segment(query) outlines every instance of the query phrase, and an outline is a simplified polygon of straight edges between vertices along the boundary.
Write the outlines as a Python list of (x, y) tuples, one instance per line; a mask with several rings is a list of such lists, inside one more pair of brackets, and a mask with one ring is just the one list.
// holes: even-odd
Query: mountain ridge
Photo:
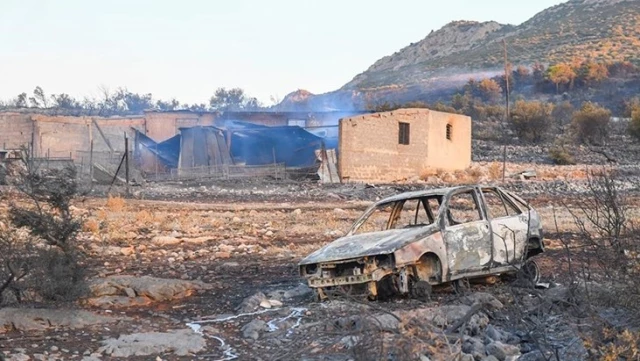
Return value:
[[(502, 60), (502, 40), (507, 41), (511, 62), (519, 64), (547, 63), (570, 60), (575, 57), (589, 57), (603, 61), (640, 59), (639, 52), (633, 48), (640, 46), (640, 2), (636, 0), (571, 0), (542, 11), (520, 25), (504, 25), (494, 21), (482, 22), (460, 20), (451, 22), (440, 29), (432, 32), (419, 42), (410, 44), (393, 54), (380, 59), (345, 85), (340, 89), (373, 89), (394, 84), (403, 86), (427, 80), (451, 70), (484, 70), (499, 67)], [(615, 52), (606, 52), (613, 47)]]

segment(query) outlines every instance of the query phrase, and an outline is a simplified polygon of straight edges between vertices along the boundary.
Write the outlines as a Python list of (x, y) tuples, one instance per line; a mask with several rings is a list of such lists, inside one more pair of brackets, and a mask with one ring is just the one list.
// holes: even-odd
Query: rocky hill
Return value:
[(375, 62), (371, 67), (344, 86), (341, 90), (377, 90), (392, 86), (401, 87), (428, 85), (436, 78), (440, 84), (445, 83), (456, 84), (468, 80), (470, 75), (478, 72), (497, 73), (502, 65), (502, 40), (506, 41), (509, 51), (509, 58), (512, 63), (522, 65), (532, 64), (536, 62), (547, 63), (589, 58), (598, 61), (619, 61), (626, 60), (636, 62), (640, 61), (640, 0), (572, 0), (542, 11), (524, 23), (517, 26), (488, 22), (455, 21), (430, 34), (425, 38)]

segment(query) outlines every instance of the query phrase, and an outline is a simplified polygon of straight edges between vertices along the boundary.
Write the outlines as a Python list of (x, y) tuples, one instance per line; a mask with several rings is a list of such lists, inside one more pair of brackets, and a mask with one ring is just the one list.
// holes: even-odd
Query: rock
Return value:
[(263, 234), (267, 237), (272, 237), (274, 234), (274, 232), (270, 230), (264, 233), (266, 234)]
[(332, 230), (324, 233), (325, 236), (332, 237), (342, 237), (346, 234), (340, 230)]
[(584, 341), (577, 336), (572, 342), (565, 347), (560, 350), (559, 355), (561, 360), (582, 360), (587, 358), (588, 352), (584, 345)]
[(242, 327), (241, 330), (244, 338), (256, 340), (260, 337), (260, 333), (267, 330), (267, 323), (261, 320), (255, 319)]
[(222, 252), (226, 252), (230, 253), (236, 250), (236, 247), (232, 246), (233, 245), (222, 244), (218, 246), (218, 250)]
[(113, 296), (102, 296), (100, 297), (90, 298), (85, 301), (87, 305), (104, 309), (138, 307), (151, 305), (153, 302), (150, 298), (146, 297)]
[(475, 361), (475, 359), (473, 355), (463, 353), (459, 359), (461, 361)]
[[(90, 293), (94, 298), (120, 296), (125, 296), (130, 297), (131, 293), (141, 298), (139, 301), (146, 298), (154, 302), (160, 302), (173, 300), (188, 297), (198, 291), (210, 289), (212, 285), (197, 281), (190, 281), (174, 279), (164, 279), (147, 276), (138, 277), (125, 275), (119, 275), (100, 279), (96, 279), (89, 282)], [(106, 300), (88, 300), (89, 303), (95, 304), (109, 302), (119, 302), (111, 298)]]
[(260, 307), (267, 309), (270, 309), (272, 306), (269, 300), (265, 298), (265, 299), (260, 302)]
[(221, 251), (219, 252), (215, 252), (214, 254), (215, 258), (222, 259), (227, 259), (231, 257), (231, 254), (228, 252)]
[(336, 218), (343, 219), (349, 218), (348, 217), (348, 213), (344, 210), (340, 208), (335, 208), (333, 211), (334, 214)]
[(256, 311), (264, 301), (268, 301), (265, 294), (261, 292), (257, 292), (257, 293), (244, 299), (236, 308), (236, 312), (241, 313), (248, 313)]
[(538, 350), (534, 350), (536, 351), (529, 352), (524, 354), (517, 359), (519, 361), (545, 361), (548, 359)]
[(232, 223), (240, 223), (243, 221), (238, 217), (233, 217), (232, 219)]
[(127, 288), (124, 289), (125, 292), (128, 297), (133, 298), (137, 296), (135, 292), (132, 288), (127, 287)]
[(8, 358), (8, 361), (27, 361), (31, 359), (28, 355), (21, 353), (20, 354), (16, 354), (12, 355)]
[(300, 298), (308, 296), (312, 294), (313, 294), (313, 290), (305, 284), (299, 284), (299, 285), (292, 289), (286, 290), (283, 294), (283, 299), (291, 299), (300, 297)]
[(0, 334), (10, 330), (23, 331), (42, 331), (52, 327), (58, 327), (81, 328), (93, 325), (112, 323), (127, 318), (121, 318), (102, 316), (88, 311), (80, 310), (48, 309), (31, 309), (9, 308), (2, 308), (0, 311)]
[(500, 361), (499, 359), (492, 355), (490, 355), (482, 359), (482, 361)]
[(170, 352), (178, 356), (185, 356), (192, 355), (206, 349), (206, 341), (202, 335), (189, 330), (176, 330), (168, 332), (160, 332), (138, 333), (126, 335), (122, 335), (116, 339), (109, 339), (102, 341), (103, 346), (98, 351), (114, 357), (147, 356), (149, 355), (162, 354)]
[(461, 302), (467, 305), (471, 306), (477, 303), (485, 304), (485, 305), (489, 306), (489, 309), (494, 309), (496, 310), (504, 308), (504, 305), (497, 299), (492, 295), (488, 293), (481, 292), (477, 292), (468, 295), (462, 298)]
[(485, 333), (488, 338), (493, 341), (506, 341), (501, 331), (496, 329), (493, 325), (488, 325), (485, 330)]
[(135, 250), (133, 246), (129, 246), (131, 247), (124, 247), (120, 249), (120, 253), (125, 256), (130, 256), (130, 255), (135, 253)]
[(206, 243), (212, 239), (211, 237), (203, 236), (204, 237), (188, 238), (183, 238), (182, 241), (186, 243), (195, 244), (202, 244)]
[(355, 336), (345, 336), (340, 340), (340, 344), (346, 349), (350, 349), (357, 345), (360, 339), (359, 337)]
[(284, 306), (282, 305), (284, 304), (280, 301), (275, 299), (270, 299), (269, 302), (272, 307), (276, 307), (276, 308)]
[(176, 245), (181, 243), (181, 240), (175, 237), (169, 236), (157, 236), (152, 239), (152, 242), (158, 245), (163, 246), (172, 245)]
[(504, 344), (498, 341), (490, 342), (486, 347), (486, 352), (488, 355), (492, 355), (496, 357), (500, 361), (505, 361), (508, 356), (520, 356), (520, 349), (516, 346)]
[(464, 340), (461, 350), (465, 353), (473, 355), (474, 357), (477, 355), (484, 355), (486, 354), (485, 350), (485, 346), (483, 342), (479, 339), (474, 337), (469, 337)]
[(300, 209), (296, 209), (291, 213), (295, 216), (298, 216), (302, 214), (302, 210)]
[(102, 355), (97, 353), (94, 353), (83, 357), (81, 360), (82, 361), (101, 361), (102, 359), (101, 360)]

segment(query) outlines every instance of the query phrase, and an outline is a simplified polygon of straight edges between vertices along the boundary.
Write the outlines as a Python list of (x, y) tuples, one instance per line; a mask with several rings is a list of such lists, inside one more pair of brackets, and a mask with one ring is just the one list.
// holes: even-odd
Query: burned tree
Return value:
[(39, 169), (37, 163), (28, 157), (28, 152), (22, 152), (22, 168), (10, 183), (18, 192), (12, 199), (8, 209), (8, 213), (0, 223), (3, 229), (0, 235), (0, 244), (2, 248), (0, 255), (0, 296), (6, 296), (6, 290), (12, 290), (19, 302), (24, 294), (43, 300), (61, 300), (77, 297), (82, 287), (83, 274), (80, 260), (81, 255), (76, 246), (76, 236), (82, 225), (82, 221), (71, 213), (71, 201), (78, 192), (75, 168), (70, 166), (60, 169)]

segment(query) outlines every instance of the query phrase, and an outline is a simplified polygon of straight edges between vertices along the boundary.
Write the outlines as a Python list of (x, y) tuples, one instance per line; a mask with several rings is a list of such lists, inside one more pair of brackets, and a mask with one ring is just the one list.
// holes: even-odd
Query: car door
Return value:
[(492, 250), (492, 265), (496, 267), (516, 264), (522, 261), (527, 242), (527, 233), (528, 229), (527, 216), (517, 207), (495, 187), (484, 187), (482, 190), (482, 195), (485, 211), (489, 219), (491, 228), (493, 249)]
[(447, 262), (451, 276), (473, 272), (489, 267), (492, 255), (492, 243), (489, 223), (485, 217), (479, 201), (479, 194), (473, 189), (465, 189), (457, 192), (449, 196), (444, 206), (443, 235), (447, 256)]

